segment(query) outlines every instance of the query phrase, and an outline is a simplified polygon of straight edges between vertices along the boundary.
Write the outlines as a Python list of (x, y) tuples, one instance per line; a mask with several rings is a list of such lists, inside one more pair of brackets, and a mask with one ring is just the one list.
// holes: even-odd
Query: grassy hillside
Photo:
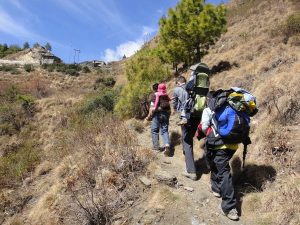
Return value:
[[(152, 82), (169, 78), (169, 66), (163, 68), (160, 60), (155, 61), (152, 54), (142, 51), (136, 57), (113, 63), (104, 68), (90, 70), (61, 65), (30, 68), (12, 66), (0, 68), (0, 122), (0, 224), (7, 224), (120, 224), (123, 219), (124, 224), (140, 223), (140, 218), (149, 213), (143, 208), (152, 208), (157, 219), (157, 224), (188, 224), (191, 220), (180, 216), (182, 212), (187, 216), (193, 213), (191, 206), (202, 216), (204, 222), (227, 221), (225, 217), (220, 219), (214, 210), (218, 202), (206, 196), (208, 174), (204, 174), (199, 181), (187, 184), (200, 186), (195, 192), (199, 195), (160, 185), (156, 183), (148, 190), (138, 180), (140, 176), (145, 174), (151, 177), (158, 161), (149, 150), (150, 140), (141, 122), (137, 121), (124, 122), (115, 117), (113, 110), (117, 101), (126, 92), (133, 90), (135, 95), (125, 99), (124, 105), (136, 102), (147, 93)], [(300, 65), (299, 2), (294, 0), (285, 1), (281, 0), (233, 0), (228, 5), (228, 30), (202, 60), (212, 68), (211, 88), (215, 89), (239, 86), (251, 91), (257, 98), (260, 111), (252, 120), (251, 136), (252, 144), (249, 148), (245, 169), (241, 168), (241, 149), (232, 161), (234, 177), (241, 209), (242, 224), (262, 224), (266, 225), (281, 224), (300, 224), (300, 189), (299, 151), (300, 145), (300, 82)], [(171, 162), (162, 159), (162, 167), (174, 166), (169, 168), (170, 172), (180, 173), (184, 163), (179, 150)], [(178, 128), (172, 137), (180, 149)], [(148, 45), (150, 49), (158, 44), (153, 41)], [(155, 220), (147, 218), (145, 224), (151, 224)], [(168, 83), (169, 90), (174, 87), (173, 81)], [(130, 80), (135, 80), (135, 86), (129, 84)], [(129, 116), (120, 106), (118, 110)], [(143, 89), (139, 88), (139, 82), (143, 83)], [(172, 117), (171, 123), (175, 123), (176, 118)], [(119, 92), (124, 83), (126, 88)], [(143, 80), (145, 73), (149, 79)], [(141, 89), (138, 95), (136, 89)]]
[(210, 53), (202, 60), (215, 68), (215, 73), (212, 79), (212, 89), (227, 88), (234, 86), (242, 87), (250, 91), (257, 97), (260, 111), (254, 118), (252, 122), (251, 138), (253, 142), (248, 152), (247, 166), (240, 176), (242, 180), (238, 185), (247, 185), (250, 193), (243, 193), (243, 201), (242, 208), (245, 216), (255, 224), (298, 224), (300, 220), (299, 215), (300, 189), (299, 191), (300, 177), (299, 163), (300, 155), (299, 129), (300, 119), (299, 111), (300, 107), (300, 71), (300, 20), (299, 1), (266, 1), (232, 1), (228, 10), (228, 20), (229, 24), (228, 31), (210, 51)]
[(111, 114), (119, 92), (119, 87), (114, 87), (120, 73), (120, 66), (110, 65), (101, 69), (91, 69), (91, 71), (77, 71), (76, 77), (64, 71), (77, 68), (55, 67), (36, 67), (27, 73), (22, 67), (12, 66), (13, 70), (17, 70), (19, 74), (12, 74), (10, 70), (0, 72), (0, 96), (2, 104), (0, 110), (0, 169), (0, 224), (38, 224), (42, 221), (46, 224), (83, 224), (87, 222), (98, 224), (109, 223), (115, 213), (126, 206), (126, 201), (134, 200), (140, 193), (136, 184), (137, 174), (141, 173), (147, 164), (150, 157), (147, 152), (137, 146), (134, 134), (120, 121)]

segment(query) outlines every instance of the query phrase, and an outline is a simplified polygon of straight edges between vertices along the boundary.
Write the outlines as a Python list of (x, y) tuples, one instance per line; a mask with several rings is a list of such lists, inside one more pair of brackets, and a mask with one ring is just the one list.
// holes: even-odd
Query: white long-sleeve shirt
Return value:
[(211, 127), (212, 121), (212, 117), (213, 113), (208, 107), (203, 110), (201, 121), (203, 134), (204, 133), (206, 133), (208, 128)]

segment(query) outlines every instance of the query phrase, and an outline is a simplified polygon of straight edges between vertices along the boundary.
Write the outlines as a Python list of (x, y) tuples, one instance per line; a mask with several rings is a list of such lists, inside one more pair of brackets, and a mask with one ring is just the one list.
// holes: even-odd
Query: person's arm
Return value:
[(203, 111), (201, 120), (202, 128), (203, 133), (206, 134), (208, 128), (211, 126), (212, 112), (209, 108), (205, 108)]
[(173, 96), (172, 99), (172, 104), (174, 111), (177, 111), (178, 107), (178, 100), (179, 102), (178, 98), (179, 99), (178, 90), (177, 86), (174, 90)]
[(149, 121), (153, 120), (152, 119), (153, 114), (155, 110), (154, 103), (155, 97), (156, 97), (154, 93), (154, 97), (152, 94), (149, 98), (150, 101), (149, 112), (146, 118), (145, 119)]
[(150, 106), (149, 108), (149, 112), (146, 118), (145, 119), (149, 121), (153, 120), (152, 119), (154, 109)]

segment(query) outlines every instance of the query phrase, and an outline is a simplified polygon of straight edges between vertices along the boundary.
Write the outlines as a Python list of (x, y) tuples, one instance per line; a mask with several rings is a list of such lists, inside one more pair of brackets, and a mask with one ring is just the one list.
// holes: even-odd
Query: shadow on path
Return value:
[(252, 164), (246, 165), (242, 170), (242, 163), (239, 157), (235, 157), (232, 162), (232, 170), (234, 186), (235, 186), (236, 196), (238, 201), (237, 208), (240, 213), (241, 211), (242, 201), (242, 197), (249, 193), (258, 192), (263, 192), (265, 183), (267, 182), (271, 182), (275, 181), (277, 175), (276, 171), (272, 166), (266, 165), (258, 165)]
[(198, 179), (201, 179), (201, 177), (203, 174), (207, 174), (211, 172), (210, 171), (209, 165), (205, 156), (204, 154), (203, 157), (198, 159), (198, 160), (195, 161), (195, 163), (197, 174)]

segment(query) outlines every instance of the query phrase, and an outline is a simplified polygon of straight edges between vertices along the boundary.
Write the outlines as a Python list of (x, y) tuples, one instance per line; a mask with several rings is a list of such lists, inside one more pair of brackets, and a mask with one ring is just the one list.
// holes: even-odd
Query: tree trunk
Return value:
[(196, 47), (196, 63), (199, 63), (201, 60), (201, 56), (199, 43)]

